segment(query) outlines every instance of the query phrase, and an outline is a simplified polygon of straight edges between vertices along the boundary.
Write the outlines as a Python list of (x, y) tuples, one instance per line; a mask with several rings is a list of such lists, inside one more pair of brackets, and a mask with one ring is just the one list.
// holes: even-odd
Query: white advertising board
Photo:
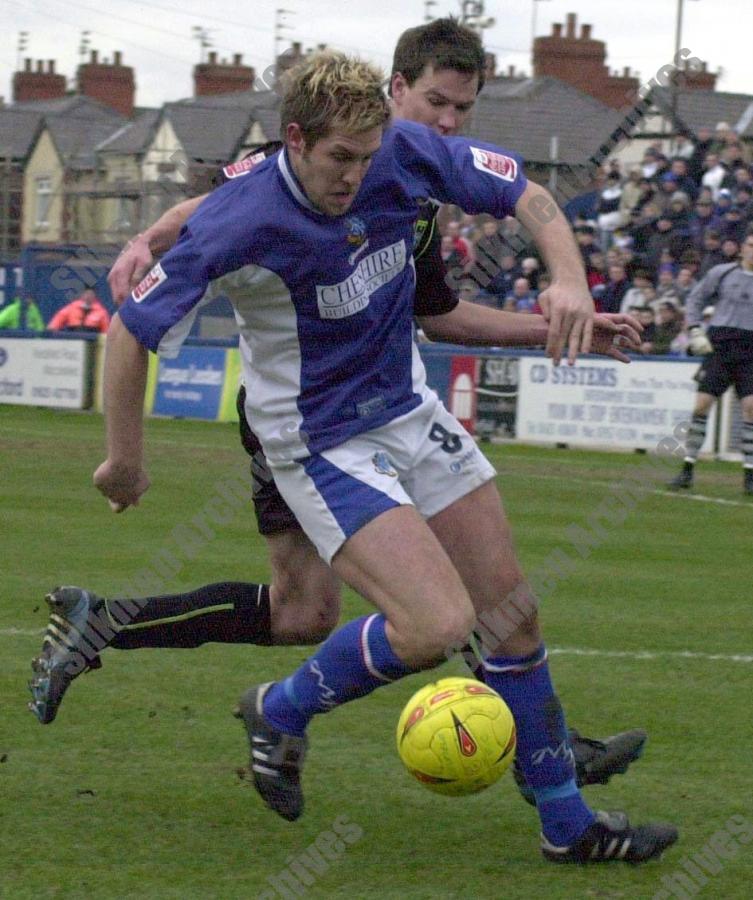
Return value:
[(81, 409), (86, 403), (87, 366), (87, 341), (82, 340), (19, 338), (0, 338), (0, 404), (30, 405)]
[[(653, 450), (666, 437), (682, 438), (674, 429), (690, 420), (697, 385), (693, 378), (699, 361), (649, 361), (635, 360), (628, 364), (596, 359), (579, 360), (573, 368), (563, 364), (556, 368), (545, 357), (522, 357), (520, 361), (516, 436), (519, 440), (540, 443), (563, 443), (571, 446)], [(716, 423), (711, 419), (703, 452), (710, 452)]]

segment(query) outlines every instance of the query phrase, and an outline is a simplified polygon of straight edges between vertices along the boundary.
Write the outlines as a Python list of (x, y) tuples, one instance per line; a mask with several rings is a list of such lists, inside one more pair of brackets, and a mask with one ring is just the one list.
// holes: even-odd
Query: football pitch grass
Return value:
[[(401, 707), (414, 690), (441, 674), (464, 674), (462, 662), (453, 660), (434, 673), (419, 674), (313, 721), (304, 778), (306, 813), (293, 825), (271, 814), (238, 772), (248, 761), (245, 735), (230, 711), (247, 685), (284, 676), (305, 658), (307, 649), (212, 645), (193, 650), (104, 651), (102, 669), (76, 679), (53, 725), (42, 727), (26, 709), (30, 659), (38, 652), (46, 615), (43, 594), (59, 583), (79, 584), (112, 596), (147, 568), (173, 567), (164, 584), (177, 590), (221, 580), (266, 581), (269, 569), (249, 505), (223, 502), (219, 485), (227, 475), (243, 479), (247, 464), (232, 425), (151, 420), (146, 427), (151, 488), (138, 508), (116, 517), (91, 485), (91, 474), (102, 458), (103, 430), (100, 416), (1, 406), (0, 411), (2, 576), (0, 591), (0, 896), (10, 898), (241, 898), (306, 896), (314, 898), (554, 898), (751, 897), (753, 865), (753, 787), (751, 699), (753, 695), (752, 504), (742, 496), (739, 466), (717, 463), (698, 465), (696, 498), (668, 494), (662, 487), (677, 465), (644, 456), (487, 445), (526, 570), (544, 585), (542, 616), (555, 682), (570, 724), (592, 737), (641, 726), (650, 733), (643, 759), (607, 786), (587, 788), (586, 797), (597, 808), (627, 810), (634, 822), (670, 820), (680, 827), (680, 842), (660, 861), (641, 866), (556, 867), (540, 857), (536, 813), (520, 799), (510, 775), (474, 798), (448, 799), (427, 792), (404, 772), (395, 751), (394, 730)], [(176, 554), (176, 527), (203, 515), (203, 535), (193, 541), (191, 559)], [(368, 610), (362, 599), (346, 592), (343, 621)]]

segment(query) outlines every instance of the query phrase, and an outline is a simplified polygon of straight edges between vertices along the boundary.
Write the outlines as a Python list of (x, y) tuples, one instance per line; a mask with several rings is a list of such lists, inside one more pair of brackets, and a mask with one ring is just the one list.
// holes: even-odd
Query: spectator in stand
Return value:
[(700, 267), (702, 255), (700, 251), (692, 247), (690, 247), (681, 253), (678, 263), (680, 266), (689, 268), (693, 278), (697, 278)]
[(725, 213), (722, 225), (722, 233), (725, 238), (731, 238), (739, 245), (745, 237), (747, 224), (743, 218), (741, 208), (734, 203)]
[(737, 203), (737, 194), (740, 189), (747, 189), (749, 193), (753, 185), (753, 179), (750, 167), (746, 165), (738, 165), (734, 170), (734, 184), (732, 188), (733, 198)]
[(660, 176), (666, 165), (666, 159), (659, 149), (652, 146), (645, 150), (641, 166), (642, 174), (645, 179), (653, 179)]
[(653, 181), (644, 178), (639, 183), (639, 191), (638, 199), (634, 205), (631, 212), (631, 222), (641, 217), (645, 209), (649, 204), (653, 204), (658, 209), (658, 205), (655, 203), (658, 191), (657, 185)]
[(699, 128), (696, 137), (697, 137), (693, 153), (688, 162), (688, 174), (694, 180), (696, 184), (700, 184), (702, 176), (704, 172), (704, 162), (710, 151), (712, 151), (713, 137), (713, 133), (709, 127)]
[(726, 145), (722, 150), (720, 156), (722, 164), (726, 167), (728, 173), (721, 186), (731, 188), (735, 186), (734, 170), (738, 168), (746, 165), (742, 148), (740, 143), (735, 136), (734, 140)]
[(624, 264), (620, 262), (609, 265), (608, 272), (608, 280), (600, 297), (597, 311), (604, 313), (618, 313), (621, 308), (623, 298), (631, 286), (628, 280)]
[(538, 292), (539, 288), (538, 282), (540, 273), (540, 261), (535, 257), (527, 257), (523, 259), (521, 264), (522, 276), (528, 280), (531, 288), (534, 292)]
[(674, 176), (678, 190), (686, 194), (691, 200), (695, 200), (699, 192), (699, 188), (696, 182), (689, 176), (688, 163), (686, 159), (679, 157), (674, 157), (670, 166), (670, 172)]
[(585, 266), (588, 267), (590, 256), (595, 253), (600, 253), (602, 249), (596, 240), (596, 229), (592, 224), (588, 223), (575, 224), (574, 231), (576, 238)]
[(631, 281), (631, 285), (625, 294), (621, 303), (620, 312), (630, 312), (633, 307), (640, 307), (649, 306), (655, 296), (655, 291), (653, 281), (650, 274), (646, 270), (640, 269), (635, 272)]
[(510, 312), (520, 312), (531, 313), (536, 303), (536, 293), (532, 289), (530, 283), (526, 277), (517, 278), (514, 284), (513, 291), (505, 300), (504, 309)]
[[(671, 219), (673, 222), (675, 233), (687, 239), (691, 237), (690, 220), (690, 200), (687, 194), (682, 191), (677, 191), (671, 196), (669, 206), (665, 211), (664, 215)], [(692, 239), (687, 242), (692, 244)]]
[(640, 351), (643, 354), (649, 354), (652, 352), (656, 329), (655, 318), (654, 312), (650, 306), (639, 306), (630, 309), (630, 313), (635, 316), (643, 327), (643, 331), (641, 336), (642, 340)]
[(694, 157), (696, 150), (696, 145), (685, 135), (680, 135), (676, 138), (675, 159), (681, 159), (687, 162)]
[[(589, 288), (590, 289), (599, 284), (605, 284), (607, 280), (606, 259), (603, 253), (600, 252), (591, 254), (586, 263), (586, 275)], [(544, 290), (539, 284), (540, 290)]]
[(725, 187), (720, 190), (717, 198), (715, 211), (717, 216), (722, 219), (732, 205), (732, 193), (730, 189)]
[(722, 258), (722, 263), (732, 263), (737, 261), (740, 253), (740, 243), (732, 238), (727, 237), (723, 239), (721, 248)]
[(596, 208), (603, 185), (603, 175), (600, 170), (594, 180), (593, 185), (589, 190), (570, 199), (564, 206), (563, 211), (570, 222), (575, 225), (579, 220), (584, 221), (595, 220), (596, 214)]
[(677, 293), (675, 285), (674, 267), (670, 264), (664, 263), (659, 268), (656, 290), (657, 296), (660, 299), (667, 297), (677, 298)]
[(703, 242), (707, 228), (714, 228), (718, 229), (721, 221), (715, 212), (713, 201), (708, 197), (701, 195), (696, 202), (694, 210), (689, 218), (689, 230), (690, 236), (693, 246), (699, 249), (703, 248)]
[(642, 185), (640, 168), (634, 167), (629, 170), (628, 178), (622, 186), (622, 194), (620, 200), (620, 204), (621, 220), (622, 224), (627, 224), (630, 220), (633, 211), (641, 199), (643, 189)]
[(753, 219), (753, 185), (742, 185), (737, 188), (735, 199), (736, 205), (740, 207), (743, 220), (749, 224)]
[(620, 205), (622, 194), (621, 179), (619, 173), (615, 171), (610, 171), (607, 176), (606, 186), (601, 192), (597, 206), (597, 222), (600, 234), (599, 240), (602, 247), (607, 248), (611, 245), (613, 232), (623, 222), (620, 210)]
[(704, 164), (704, 173), (701, 179), (701, 185), (710, 189), (712, 195), (712, 199), (716, 202), (723, 184), (724, 180), (728, 174), (728, 170), (721, 162), (717, 153), (709, 153), (706, 158)]
[(665, 298), (658, 302), (655, 315), (655, 325), (651, 353), (659, 355), (665, 355), (671, 353), (671, 346), (681, 333), (683, 326), (683, 315), (676, 303), (669, 298)]
[(462, 267), (462, 256), (460, 252), (456, 247), (456, 241), (451, 235), (446, 234), (441, 237), (440, 254), (445, 265), (448, 271), (452, 271)]
[(11, 302), (0, 309), (0, 330), (23, 330), (39, 332), (45, 329), (44, 321), (32, 295), (25, 291), (21, 296), (17, 297)]
[(649, 241), (655, 232), (655, 226), (660, 214), (659, 207), (652, 202), (645, 205), (633, 219), (628, 231), (633, 240), (633, 250), (639, 257), (643, 257), (647, 253)]
[(721, 249), (722, 242), (720, 234), (718, 230), (712, 228), (708, 228), (705, 233), (703, 248), (704, 252), (697, 277), (701, 278), (714, 266), (726, 261)]
[(474, 250), (470, 241), (462, 235), (460, 221), (452, 220), (447, 223), (445, 235), (451, 237), (453, 242), (453, 247), (458, 253), (460, 257), (460, 263), (463, 269), (467, 270), (472, 266), (476, 259)]
[(682, 265), (675, 280), (675, 287), (681, 306), (684, 307), (687, 297), (695, 286), (697, 282), (694, 277), (692, 268)]
[(109, 327), (110, 319), (108, 312), (99, 300), (93, 290), (87, 288), (82, 295), (60, 309), (53, 317), (48, 324), (47, 329), (53, 331), (98, 332), (106, 333)]
[(662, 254), (666, 252), (674, 259), (678, 257), (689, 241), (689, 237), (676, 233), (673, 219), (667, 214), (662, 214), (656, 222), (654, 228), (654, 232), (648, 241), (646, 251), (643, 257), (644, 264), (653, 272), (658, 273), (660, 264), (664, 261)]
[(498, 271), (494, 275), (492, 279), (485, 289), (486, 293), (495, 298), (495, 306), (502, 308), (507, 297), (513, 290), (515, 280), (521, 276), (521, 272), (516, 259), (512, 254), (504, 254), (499, 261)]

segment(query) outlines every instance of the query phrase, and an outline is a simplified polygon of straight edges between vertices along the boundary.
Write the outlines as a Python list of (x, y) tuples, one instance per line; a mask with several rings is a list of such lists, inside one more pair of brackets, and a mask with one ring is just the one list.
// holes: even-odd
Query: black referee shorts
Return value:
[(301, 527), (296, 517), (279, 493), (259, 440), (250, 427), (245, 415), (245, 386), (241, 385), (237, 397), (236, 405), (239, 416), (240, 436), (244, 448), (251, 458), (252, 494), (259, 533), (263, 535), (269, 535)]
[(753, 394), (753, 342), (745, 340), (727, 340), (714, 345), (714, 352), (705, 358), (695, 377), (698, 384), (698, 390), (718, 398), (722, 396), (730, 386), (734, 386), (739, 399)]

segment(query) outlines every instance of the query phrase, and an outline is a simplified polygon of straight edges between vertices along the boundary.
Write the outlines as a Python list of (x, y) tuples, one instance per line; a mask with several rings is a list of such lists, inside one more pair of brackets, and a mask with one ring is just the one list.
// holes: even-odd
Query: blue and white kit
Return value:
[[(412, 323), (415, 274), (412, 257), (418, 203), (426, 197), (456, 204), (469, 213), (487, 212), (499, 219), (512, 214), (526, 184), (519, 158), (505, 150), (464, 138), (442, 138), (424, 126), (402, 121), (390, 125), (346, 216), (329, 217), (313, 208), (292, 170), (285, 150), (257, 164), (250, 173), (215, 190), (183, 228), (179, 241), (139, 285), (119, 311), (125, 327), (145, 346), (166, 356), (177, 354), (200, 305), (220, 290), (231, 298), (238, 324), (246, 390), (246, 413), (262, 444), (281, 492), (327, 560), (334, 554), (332, 541), (322, 548), (295, 506), (300, 486), (286, 489), (281, 477), (295, 459), (313, 472), (311, 458), (397, 420), (426, 403), (445, 411), (425, 382), (424, 368), (413, 340)], [(349, 525), (343, 528), (340, 543), (354, 532)], [(452, 432), (463, 432), (458, 422)]]

